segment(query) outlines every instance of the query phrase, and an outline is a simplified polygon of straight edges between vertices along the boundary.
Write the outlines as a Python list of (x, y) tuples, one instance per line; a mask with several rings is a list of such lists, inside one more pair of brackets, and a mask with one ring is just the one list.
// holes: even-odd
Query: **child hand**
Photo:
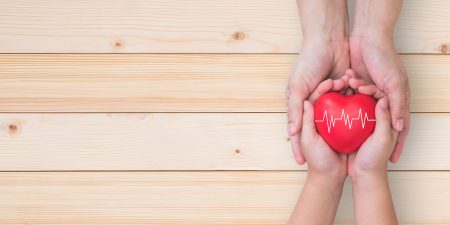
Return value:
[(375, 109), (376, 119), (376, 126), (374, 132), (363, 144), (357, 152), (348, 156), (348, 172), (352, 182), (353, 201), (355, 210), (354, 215), (357, 224), (398, 224), (392, 199), (389, 188), (387, 172), (387, 165), (390, 158), (392, 158), (393, 153), (398, 134), (396, 130), (391, 127), (391, 116), (389, 111), (387, 98), (381, 90), (373, 84), (369, 85), (362, 80), (351, 78), (349, 81), (349, 85), (360, 93), (367, 94), (379, 99)]
[(329, 91), (338, 91), (347, 88), (349, 76), (344, 76), (343, 78), (336, 80), (331, 80), (329, 79), (322, 82), (313, 92), (308, 100), (304, 102), (303, 123), (303, 127), (300, 134), (300, 144), (302, 153), (308, 165), (310, 173), (314, 174), (318, 174), (326, 177), (340, 180), (344, 180), (347, 175), (347, 156), (342, 154), (337, 153), (331, 149), (317, 132), (316, 129), (314, 119), (314, 111), (313, 104), (317, 99), (319, 97)]
[(333, 222), (342, 192), (345, 179), (347, 175), (347, 155), (342, 155), (335, 152), (329, 147), (317, 132), (315, 126), (313, 104), (320, 96), (330, 91), (338, 91), (347, 89), (349, 76), (343, 76), (343, 78), (336, 80), (326, 80), (319, 84), (310, 96), (308, 100), (304, 101), (302, 122), (303, 121), (301, 133), (299, 133), (300, 137), (291, 140), (295, 145), (300, 147), (302, 152), (301, 159), (306, 159), (309, 169), (307, 178), (296, 206), (288, 224), (332, 224)]
[[(374, 85), (361, 85), (356, 89), (361, 93), (371, 95), (375, 98), (379, 99), (376, 108), (376, 126), (374, 132), (363, 144), (358, 151), (348, 156), (348, 172), (351, 178), (364, 175), (373, 174), (385, 174), (387, 171), (387, 165), (395, 146), (398, 132), (391, 127), (390, 118), (390, 112), (388, 108), (388, 101), (383, 92)], [(359, 83), (355, 78), (351, 78), (351, 83)]]

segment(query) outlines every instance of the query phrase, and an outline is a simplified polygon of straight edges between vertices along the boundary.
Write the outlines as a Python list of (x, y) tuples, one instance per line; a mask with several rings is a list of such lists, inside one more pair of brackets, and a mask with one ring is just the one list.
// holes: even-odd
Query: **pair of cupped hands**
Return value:
[[(308, 163), (309, 170), (321, 173), (335, 173), (350, 176), (358, 171), (385, 171), (389, 160), (394, 163), (400, 158), (409, 129), (409, 86), (406, 72), (391, 42), (382, 42), (382, 40), (370, 40), (354, 36), (347, 41), (306, 41), (293, 72), (290, 76), (286, 92), (288, 111), (288, 130), (295, 159), (300, 164)], [(322, 139), (315, 129), (313, 104), (323, 93), (335, 91), (348, 95), (358, 93), (370, 95), (378, 100), (376, 108), (376, 127), (374, 132), (360, 148), (357, 152), (347, 155), (335, 153)]]
[[(343, 77), (338, 79), (328, 79), (320, 83), (316, 89), (311, 94), (308, 99), (303, 102), (302, 128), (298, 140), (293, 142), (300, 145), (302, 156), (308, 163), (309, 170), (316, 174), (328, 175), (331, 177), (345, 178), (347, 174), (353, 177), (367, 173), (373, 173), (377, 174), (384, 173), (398, 136), (398, 132), (392, 128), (390, 122), (391, 114), (388, 107), (387, 98), (383, 92), (373, 84), (368, 84), (363, 80), (356, 78), (352, 69), (348, 69)], [(355, 93), (359, 93), (369, 95), (378, 100), (375, 111), (376, 121), (376, 126), (374, 132), (363, 144), (358, 151), (348, 155), (344, 154), (340, 154), (332, 150), (316, 131), (314, 116), (314, 103), (320, 96), (331, 91), (335, 91), (345, 95), (350, 95)]]

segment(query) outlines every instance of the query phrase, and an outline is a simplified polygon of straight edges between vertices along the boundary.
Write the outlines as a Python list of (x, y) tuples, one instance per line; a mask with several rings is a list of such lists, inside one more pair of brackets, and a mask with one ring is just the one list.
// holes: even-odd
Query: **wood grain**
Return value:
[[(0, 55), (0, 112), (285, 112), (284, 92), (288, 75), (295, 60), (295, 55), (263, 54), (203, 54), (185, 55), (181, 54), (123, 55), (83, 55), (15, 54), (13, 55)], [(411, 112), (450, 112), (450, 57), (439, 55), (403, 55), (402, 59), (409, 73), (412, 97)]]
[[(93, 224), (99, 224), (264, 225), (285, 224), (306, 178), (306, 166), (295, 165), (286, 133), (284, 89), (295, 58), (295, 54), (216, 54), (221, 53), (298, 53), (302, 37), (294, 0), (248, 0), (244, 1), (176, 0), (118, 0), (0, 1), (0, 224)], [(412, 129), (403, 154), (398, 164), (389, 165), (390, 184), (399, 220), (402, 225), (435, 224), (450, 224), (450, 56), (450, 30), (450, 0), (406, 0), (394, 36), (396, 46), (409, 73), (411, 92)], [(336, 225), (353, 224), (351, 184), (347, 181), (336, 219)], [(109, 53), (211, 53), (207, 54), (113, 54)], [(105, 53), (109, 54), (26, 54), (22, 53)]]
[[(306, 177), (306, 172), (165, 172), (137, 173), (121, 172), (51, 173), (0, 173), (0, 224), (155, 224), (161, 225), (168, 224), (224, 225), (229, 224), (243, 225), (264, 224), (285, 224)], [(450, 172), (390, 172), (390, 184), (400, 224), (406, 225), (415, 224), (450, 224), (450, 182)], [(347, 181), (338, 211), (335, 224), (354, 224), (351, 190), (351, 183)]]
[[(184, 0), (158, 0), (150, 2), (143, 0), (128, 1), (123, 0), (99, 1), (101, 0), (57, 1), (50, 0), (32, 1), (17, 0), (19, 1), (0, 1), (0, 52), (5, 53), (294, 53), (298, 52), (301, 41), (300, 25), (294, 0), (262, 0), (228, 1), (192, 0), (187, 4)], [(405, 1), (395, 34), (395, 44), (400, 53), (423, 53), (450, 54), (450, 2), (446, 0), (409, 0)], [(350, 1), (350, 8), (353, 8), (353, 1)]]
[[(280, 113), (192, 113), (116, 114), (14, 114), (0, 114), (0, 171), (95, 170), (305, 170), (305, 166), (300, 167), (294, 162), (286, 132), (285, 115)], [(414, 113), (412, 117), (412, 129), (400, 162), (390, 166), (390, 170), (450, 170), (450, 113), (422, 114)]]

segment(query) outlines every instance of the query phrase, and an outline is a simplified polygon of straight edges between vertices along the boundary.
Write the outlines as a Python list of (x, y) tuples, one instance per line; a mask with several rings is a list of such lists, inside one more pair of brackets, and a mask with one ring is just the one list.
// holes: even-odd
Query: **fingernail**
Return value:
[(399, 119), (398, 121), (397, 119), (397, 125), (396, 123), (397, 128), (397, 132), (398, 130), (399, 132), (403, 130), (404, 126), (404, 120), (403, 119)]

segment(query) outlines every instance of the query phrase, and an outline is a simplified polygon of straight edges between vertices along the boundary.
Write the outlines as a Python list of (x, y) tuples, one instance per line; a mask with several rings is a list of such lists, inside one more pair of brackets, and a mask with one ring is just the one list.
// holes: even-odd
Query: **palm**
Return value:
[(410, 121), (409, 114), (409, 87), (407, 74), (399, 57), (396, 53), (392, 42), (376, 40), (367, 40), (371, 38), (351, 37), (349, 42), (350, 46), (350, 55), (352, 68), (358, 76), (369, 82), (374, 83), (386, 94), (391, 112), (391, 124), (397, 131), (401, 131), (398, 138), (394, 151), (391, 157), (391, 162), (396, 162), (399, 158), (403, 149), (409, 130), (409, 125)]
[(366, 151), (364, 145), (369, 145), (373, 144), (373, 138), (372, 136), (367, 139), (367, 141), (361, 147), (358, 152), (353, 153), (348, 156), (347, 167), (348, 173), (350, 176), (354, 176), (355, 172), (357, 169), (355, 168), (361, 168), (372, 167), (373, 161), (373, 156), (369, 154), (371, 153)]
[[(327, 174), (332, 176), (341, 175), (347, 175), (347, 156), (345, 155), (338, 154), (335, 152), (328, 146), (317, 132), (315, 127), (314, 120), (314, 108), (311, 101), (305, 101), (304, 105), (303, 128), (301, 132), (300, 139), (301, 146), (302, 152), (308, 164), (309, 170), (317, 174)], [(327, 82), (323, 82), (315, 91), (316, 92)]]
[(352, 64), (352, 68), (356, 73), (359, 76), (367, 81), (375, 83), (379, 88), (388, 93), (390, 85), (396, 84), (401, 85), (406, 78), (406, 72), (400, 60), (393, 47), (394, 46), (385, 45), (382, 47), (377, 46), (367, 41), (354, 38), (350, 40), (350, 55)]
[(293, 72), (290, 77), (289, 86), (295, 88), (299, 88), (306, 87), (309, 95), (316, 87), (319, 83), (327, 78), (338, 78), (342, 76), (350, 64), (350, 57), (348, 47), (348, 43), (335, 43), (331, 46), (327, 47), (318, 44), (306, 46), (303, 50), (299, 57)]
[(376, 126), (374, 132), (363, 144), (358, 151), (348, 156), (348, 165), (347, 169), (349, 176), (354, 177), (358, 172), (369, 171), (376, 171), (385, 172), (387, 168), (387, 164), (394, 148), (398, 133), (390, 126), (390, 113), (387, 107), (387, 99), (384, 97), (378, 101), (376, 109)]
[(302, 113), (303, 109), (302, 105), (304, 100), (306, 100), (319, 84), (319, 83), (327, 78), (333, 78), (342, 76), (350, 64), (350, 59), (348, 43), (347, 41), (340, 42), (336, 41), (331, 43), (321, 43), (317, 42), (305, 44), (299, 57), (296, 65), (289, 78), (286, 92), (288, 111), (288, 132), (291, 139), (292, 149), (296, 160), (299, 164), (303, 164), (305, 160), (301, 152), (298, 140), (301, 127)]
[(347, 166), (346, 155), (340, 155), (331, 149), (319, 135), (318, 135), (313, 144), (317, 150), (314, 154), (305, 155), (310, 170), (324, 173), (325, 172), (332, 171), (338, 168), (344, 168)]

